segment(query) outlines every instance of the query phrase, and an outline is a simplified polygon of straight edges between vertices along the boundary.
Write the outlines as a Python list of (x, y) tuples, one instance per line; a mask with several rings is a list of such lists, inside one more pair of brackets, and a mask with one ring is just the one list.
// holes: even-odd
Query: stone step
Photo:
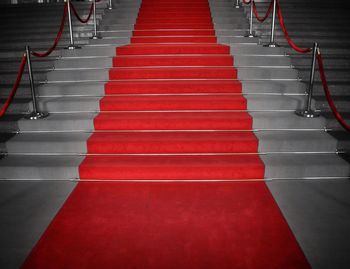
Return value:
[[(6, 152), (10, 153), (58, 153), (62, 154), (69, 153), (87, 153), (87, 141), (92, 133), (76, 132), (64, 132), (62, 133), (21, 133), (9, 139), (6, 143)], [(337, 148), (337, 141), (335, 138), (331, 139), (329, 134), (322, 131), (300, 131), (296, 132), (284, 131), (263, 131), (255, 133), (259, 140), (259, 152), (330, 152)], [(140, 143), (148, 142), (143, 138), (143, 134), (148, 134), (149, 138), (149, 142), (153, 142), (152, 137), (152, 132), (144, 133), (126, 133), (105, 133), (120, 139), (130, 136), (134, 136), (137, 144), (137, 137), (141, 136), (143, 139)], [(337, 133), (343, 143), (349, 143), (350, 139)], [(197, 133), (200, 136), (203, 132), (192, 132), (193, 135)], [(169, 135), (173, 134), (170, 131)], [(177, 133), (173, 133), (175, 136)]]

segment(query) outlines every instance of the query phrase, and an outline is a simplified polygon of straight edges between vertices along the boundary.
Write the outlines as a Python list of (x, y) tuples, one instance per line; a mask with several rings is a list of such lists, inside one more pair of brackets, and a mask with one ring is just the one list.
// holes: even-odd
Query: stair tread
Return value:
[(170, 79), (177, 79), (200, 78), (213, 79), (224, 78), (228, 79), (231, 78), (233, 79), (237, 77), (237, 70), (232, 67), (125, 67), (115, 67), (110, 69), (109, 74), (111, 79)]
[(107, 94), (120, 93), (198, 93), (196, 92), (205, 93), (228, 92), (241, 92), (241, 82), (234, 80), (217, 80), (213, 81), (209, 80), (195, 80), (191, 81), (171, 80), (165, 81), (111, 81), (106, 83), (105, 88)]
[(113, 67), (126, 67), (149, 66), (229, 66), (233, 67), (233, 57), (229, 55), (206, 55), (194, 56), (190, 55), (160, 56), (154, 56), (147, 55), (143, 56), (121, 56), (113, 58)]
[(250, 132), (190, 132), (146, 133), (129, 133), (94, 133), (87, 142), (89, 153), (206, 153), (213, 152), (211, 153), (248, 152), (255, 152), (257, 149), (257, 140), (254, 134)]
[(230, 50), (229, 46), (224, 45), (212, 44), (130, 44), (132, 45), (127, 45), (116, 49), (117, 55), (147, 55), (176, 54), (228, 54)]
[(218, 95), (202, 96), (193, 96), (189, 95), (181, 96), (180, 95), (172, 96), (167, 95), (165, 96), (116, 96), (118, 97), (109, 96), (105, 97), (100, 100), (100, 108), (102, 111), (117, 110), (189, 110), (242, 110), (246, 109), (246, 99), (241, 96), (222, 96)]
[[(81, 178), (92, 179), (124, 179), (145, 180), (150, 179), (157, 180), (174, 180), (178, 179), (183, 180), (193, 180), (204, 179), (208, 180), (219, 179), (225, 180), (234, 179), (251, 178), (255, 179), (263, 177), (264, 167), (262, 162), (258, 156), (111, 156), (107, 157), (103, 156), (88, 156), (83, 162), (80, 167), (80, 174)], [(246, 169), (248, 167), (251, 169)]]
[(192, 130), (197, 129), (203, 130), (214, 129), (247, 129), (251, 128), (251, 116), (244, 112), (222, 112), (218, 113), (202, 112), (198, 113), (166, 112), (138, 112), (134, 113), (122, 112), (120, 113), (103, 113), (98, 115), (94, 120), (94, 124), (95, 128), (100, 130), (107, 129), (123, 129), (128, 130), (157, 129), (169, 129), (175, 130), (188, 129)]

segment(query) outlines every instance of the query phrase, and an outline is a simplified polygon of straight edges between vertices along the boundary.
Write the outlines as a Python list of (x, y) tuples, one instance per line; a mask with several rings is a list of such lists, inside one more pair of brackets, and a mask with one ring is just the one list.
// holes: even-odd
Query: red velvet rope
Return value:
[(271, 12), (273, 5), (273, 0), (270, 3), (270, 4), (266, 13), (264, 16), (265, 17), (260, 17), (258, 13), (257, 8), (255, 2), (254, 0), (253, 2), (253, 11), (257, 20), (262, 23), (263, 22), (267, 19)]
[(276, 0), (277, 8), (278, 15), (281, 27), (287, 40), (287, 41), (292, 48), (296, 51), (300, 53), (306, 53), (311, 52), (312, 49), (310, 48), (301, 48), (296, 45), (291, 39), (286, 29), (283, 18), (280, 6), (278, 0)]
[(91, 4), (88, 16), (84, 19), (81, 18), (78, 13), (76, 9), (73, 4), (74, 3), (71, 3), (71, 7), (73, 11), (73, 12), (78, 20), (82, 23), (87, 23), (90, 19), (93, 12), (93, 8), (94, 4), (92, 1), (92, 4)]
[(0, 110), (0, 117), (1, 117), (5, 114), (8, 109), (8, 108), (12, 102), (14, 97), (16, 93), (22, 77), (26, 63), (27, 57), (25, 53), (22, 57), (19, 69), (15, 83), (5, 103)]
[(252, 0), (246, 1), (248, 0), (243, 0), (243, 1), (244, 4), (249, 5), (250, 4)]
[(61, 21), (60, 27), (56, 37), (54, 43), (52, 47), (48, 49), (48, 51), (44, 53), (32, 52), (32, 56), (33, 55), (37, 57), (46, 57), (50, 55), (55, 49), (56, 48), (61, 37), (64, 29), (66, 17), (67, 15), (67, 1), (64, 6), (64, 10), (63, 15)]
[(324, 91), (329, 105), (332, 111), (332, 112), (339, 123), (345, 129), (350, 132), (350, 125), (347, 124), (337, 109), (333, 100), (330, 93), (326, 77), (324, 67), (322, 56), (320, 52), (318, 50), (317, 54), (317, 58), (319, 66), (320, 75)]

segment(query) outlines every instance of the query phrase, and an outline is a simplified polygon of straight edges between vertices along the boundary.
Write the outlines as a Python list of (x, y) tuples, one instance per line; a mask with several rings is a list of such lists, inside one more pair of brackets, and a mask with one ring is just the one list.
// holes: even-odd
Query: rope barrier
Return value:
[(22, 57), (19, 69), (16, 80), (12, 89), (9, 96), (6, 101), (2, 107), (0, 111), (0, 117), (2, 117), (7, 111), (9, 107), (12, 102), (15, 95), (19, 86), (24, 70), (26, 64), (27, 56), (25, 53)]
[(328, 103), (330, 107), (333, 114), (341, 126), (345, 129), (350, 132), (350, 125), (347, 124), (337, 109), (330, 93), (326, 77), (324, 68), (323, 59), (321, 54), (319, 50), (318, 49), (317, 56), (317, 60), (318, 62), (320, 75), (323, 87), (326, 97)]
[(55, 49), (56, 48), (61, 37), (64, 29), (66, 17), (67, 15), (67, 1), (64, 6), (63, 16), (62, 17), (60, 27), (54, 42), (53, 46), (46, 51), (45, 53), (41, 53), (35, 52), (33, 50), (32, 55), (33, 55), (37, 57), (46, 57), (50, 55)]
[(279, 3), (279, 1), (277, 0), (277, 10), (280, 23), (282, 30), (284, 33), (286, 39), (290, 46), (296, 51), (300, 53), (307, 53), (311, 52), (312, 49), (310, 48), (301, 48), (296, 45), (292, 40), (289, 35), (285, 26), (281, 10)]
[(92, 1), (90, 8), (88, 16), (84, 19), (81, 18), (78, 13), (74, 5), (72, 4), (74, 3), (71, 3), (71, 7), (73, 11), (74, 14), (78, 20), (82, 23), (87, 23), (90, 19), (93, 12), (93, 8), (94, 4)]
[[(317, 48), (316, 56), (319, 67), (320, 76), (323, 87), (327, 101), (332, 112), (336, 119), (342, 127), (346, 130), (350, 132), (350, 125), (346, 123), (344, 119), (340, 113), (337, 109), (329, 89), (328, 84), (326, 77), (324, 65), (322, 56), (320, 50)], [(284, 22), (282, 13), (280, 5), (278, 0), (276, 0), (277, 7), (277, 11), (281, 28), (289, 45), (296, 51), (300, 53), (308, 53), (313, 50), (310, 48), (300, 48), (294, 43), (289, 35)], [(273, 1), (271, 1), (270, 5), (266, 14), (263, 18), (260, 18), (257, 11), (256, 5), (254, 0), (250, 0), (252, 1), (254, 13), (258, 21), (263, 22), (267, 18), (271, 11), (273, 3)], [(243, 0), (244, 4), (247, 1)]]
[(253, 5), (253, 10), (256, 18), (258, 21), (262, 23), (263, 22), (267, 19), (270, 14), (272, 10), (273, 4), (273, 0), (270, 3), (270, 4), (266, 13), (264, 16), (265, 17), (260, 17), (258, 13), (257, 8), (254, 0), (252, 3)]
[[(0, 117), (2, 117), (7, 111), (9, 107), (12, 102), (17, 91), (22, 78), (27, 59), (30, 59), (30, 53), (34, 56), (39, 57), (46, 57), (50, 55), (56, 48), (61, 38), (63, 32), (68, 11), (68, 2), (65, 2), (59, 30), (56, 36), (54, 43), (46, 52), (42, 53), (34, 52), (35, 51), (30, 52), (28, 45), (27, 48), (27, 53), (24, 54), (21, 60), (19, 69), (16, 80), (10, 93), (7, 99), (3, 105), (0, 110)], [(94, 3), (92, 3), (90, 9), (87, 19), (81, 19), (74, 6), (72, 5), (73, 11), (78, 20), (84, 23), (88, 22), (93, 12), (94, 7)], [(35, 110), (36, 115), (37, 113), (36, 118), (41, 117), (39, 114), (45, 115), (36, 111)], [(102, 1), (100, 0), (96, 0), (95, 3)]]
[(249, 5), (250, 4), (252, 0), (246, 1), (248, 0), (243, 0), (243, 1), (244, 4)]

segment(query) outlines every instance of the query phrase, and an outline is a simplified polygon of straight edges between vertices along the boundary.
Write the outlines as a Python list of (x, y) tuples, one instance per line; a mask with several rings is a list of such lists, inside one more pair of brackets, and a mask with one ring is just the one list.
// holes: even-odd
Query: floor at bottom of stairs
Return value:
[(74, 182), (62, 181), (0, 181), (0, 268), (5, 269), (15, 269), (19, 268), (35, 244), (63, 204), (76, 185)]
[[(350, 247), (348, 243), (350, 238), (350, 180), (303, 181), (299, 180), (279, 181), (268, 182), (268, 186), (281, 209), (303, 250), (311, 264), (313, 269), (323, 269), (334, 268), (341, 269), (349, 268), (350, 262)], [(75, 186), (75, 182), (59, 181), (46, 181), (42, 182), (24, 181), (1, 181), (0, 189), (0, 269), (12, 269), (19, 268), (31, 249), (49, 224)]]

